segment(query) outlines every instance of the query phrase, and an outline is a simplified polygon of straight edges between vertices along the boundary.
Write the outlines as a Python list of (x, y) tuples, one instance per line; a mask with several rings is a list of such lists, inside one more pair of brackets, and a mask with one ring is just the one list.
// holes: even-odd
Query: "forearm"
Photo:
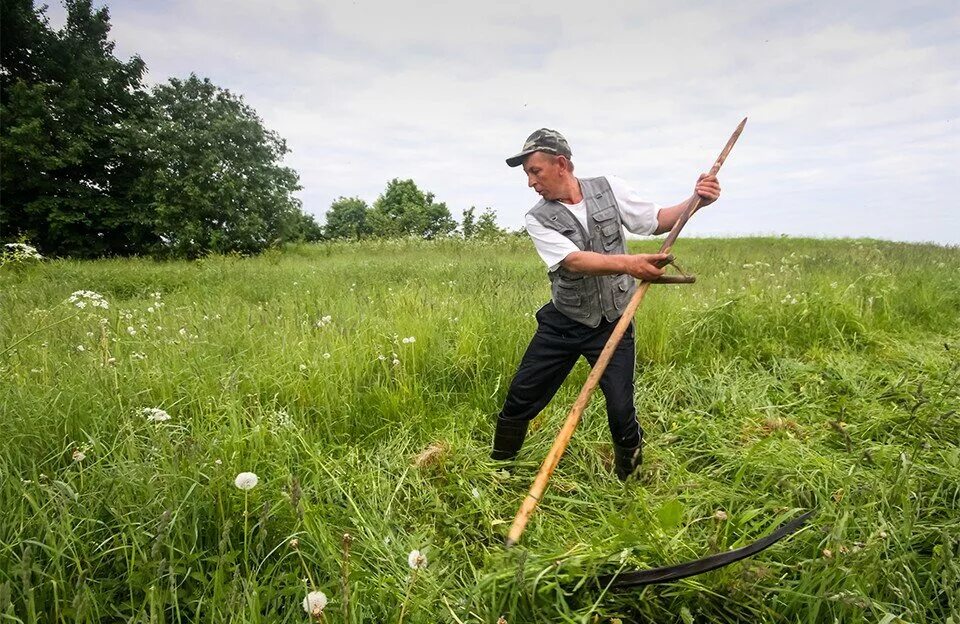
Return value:
[(691, 197), (673, 206), (662, 208), (658, 211), (657, 217), (658, 225), (653, 234), (656, 235), (665, 233), (670, 231), (688, 205), (692, 198)]
[(607, 275), (627, 273), (627, 263), (625, 254), (603, 254), (587, 251), (577, 251), (567, 255), (561, 263), (563, 267), (571, 271), (588, 275)]

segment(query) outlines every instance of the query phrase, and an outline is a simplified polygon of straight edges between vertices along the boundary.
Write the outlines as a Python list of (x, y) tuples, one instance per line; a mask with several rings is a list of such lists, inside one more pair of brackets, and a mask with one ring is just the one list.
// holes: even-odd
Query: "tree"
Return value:
[(299, 242), (317, 242), (326, 239), (324, 228), (317, 223), (315, 217), (300, 210), (298, 210), (292, 219), (290, 230), (284, 238), (284, 240)]
[(506, 235), (506, 231), (498, 226), (496, 222), (496, 215), (492, 208), (487, 207), (480, 216), (475, 227), (475, 237), (481, 239), (487, 240), (501, 237)]
[(367, 219), (369, 208), (365, 201), (357, 197), (348, 198), (340, 197), (332, 203), (326, 215), (326, 223), (324, 231), (326, 237), (332, 239), (344, 238), (351, 239), (359, 239), (370, 235), (371, 231)]
[(135, 120), (141, 117), (149, 102), (141, 81), (146, 66), (138, 56), (124, 63), (113, 56), (114, 44), (108, 38), (110, 27), (108, 9), (93, 10), (91, 0), (67, 0), (67, 23), (61, 31), (51, 30), (43, 8), (35, 9), (31, 0), (3, 0), (0, 40), (0, 185), (3, 194), (0, 212), (0, 232), (7, 240), (26, 236), (46, 255), (94, 256), (135, 253), (154, 238), (148, 213), (132, 206), (134, 190), (144, 168), (135, 143)]
[(368, 215), (368, 222), (373, 235), (385, 237), (416, 236), (428, 239), (448, 235), (455, 231), (456, 225), (445, 203), (436, 203), (433, 193), (421, 191), (413, 181), (393, 179), (388, 184), (384, 192), (375, 202)]
[(169, 83), (153, 88), (153, 114), (142, 124), (140, 137), (150, 166), (140, 185), (142, 195), (153, 211), (157, 232), (162, 242), (159, 252), (175, 256), (196, 257), (206, 253), (256, 253), (279, 241), (288, 240), (302, 214), (299, 201), (292, 194), (300, 188), (296, 172), (278, 163), (288, 151), (285, 141), (275, 133), (266, 129), (254, 110), (229, 91), (193, 74), (185, 80), (171, 79)]
[(464, 240), (473, 238), (476, 229), (475, 216), (475, 207), (472, 206), (468, 209), (463, 210), (462, 215), (462, 222), (461, 229)]

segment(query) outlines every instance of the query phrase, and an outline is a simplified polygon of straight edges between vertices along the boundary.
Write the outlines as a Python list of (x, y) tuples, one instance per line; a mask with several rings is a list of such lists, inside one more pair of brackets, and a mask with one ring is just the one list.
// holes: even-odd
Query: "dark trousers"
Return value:
[[(536, 313), (538, 328), (527, 348), (508, 391), (500, 416), (505, 420), (530, 421), (549, 403), (580, 356), (584, 356), (592, 368), (616, 325), (603, 319), (597, 328), (591, 328), (565, 316), (550, 301)], [(605, 397), (610, 430), (615, 444), (629, 448), (637, 447), (643, 432), (637, 420), (633, 399), (635, 356), (634, 327), (631, 323), (600, 380), (599, 385)]]

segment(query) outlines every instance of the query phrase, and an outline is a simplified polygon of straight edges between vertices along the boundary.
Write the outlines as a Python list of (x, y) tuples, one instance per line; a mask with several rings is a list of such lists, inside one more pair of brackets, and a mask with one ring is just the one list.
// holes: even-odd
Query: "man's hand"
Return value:
[(717, 177), (713, 175), (701, 174), (698, 179), (695, 189), (696, 194), (701, 198), (701, 206), (705, 206), (714, 202), (719, 198), (721, 190)]
[(663, 275), (664, 271), (661, 267), (665, 265), (668, 254), (662, 253), (656, 253), (654, 254), (634, 254), (625, 256), (625, 272), (638, 279), (651, 281)]

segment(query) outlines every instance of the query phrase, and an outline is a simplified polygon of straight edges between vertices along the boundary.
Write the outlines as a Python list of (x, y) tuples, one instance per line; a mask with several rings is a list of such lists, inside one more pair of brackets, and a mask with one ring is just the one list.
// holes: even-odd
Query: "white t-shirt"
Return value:
[[(620, 210), (623, 227), (632, 233), (640, 235), (652, 235), (658, 226), (657, 216), (660, 206), (643, 198), (622, 179), (615, 176), (604, 176), (609, 183)], [(568, 254), (581, 250), (568, 238), (555, 230), (545, 227), (528, 212), (525, 221), (526, 229), (534, 243), (538, 253), (551, 271), (555, 270)], [(588, 232), (585, 199), (576, 204), (563, 204), (574, 214)]]

